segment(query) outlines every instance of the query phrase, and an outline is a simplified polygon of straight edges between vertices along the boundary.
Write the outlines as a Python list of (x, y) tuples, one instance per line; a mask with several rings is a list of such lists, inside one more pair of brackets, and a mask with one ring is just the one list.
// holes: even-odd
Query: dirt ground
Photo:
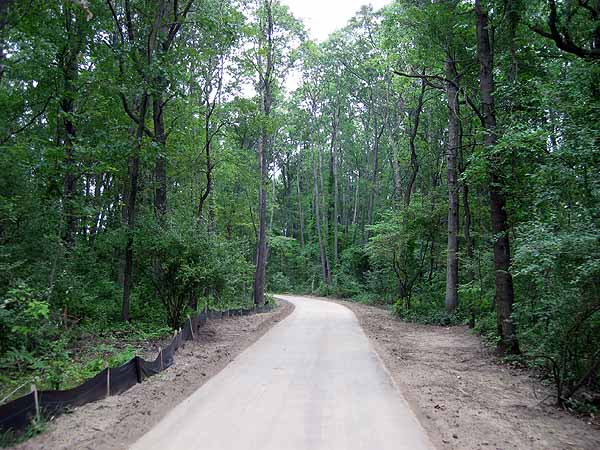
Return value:
[(417, 325), (396, 320), (384, 309), (343, 301), (337, 301), (353, 311), (400, 389), (439, 450), (600, 450), (600, 428), (589, 419), (578, 418), (552, 406), (552, 391), (527, 371), (511, 368), (501, 364), (466, 327), (444, 327)]
[(62, 449), (77, 450), (102, 450), (125, 449), (153, 426), (173, 408), (200, 387), (211, 377), (220, 371), (240, 353), (264, 334), (274, 325), (292, 312), (293, 306), (286, 302), (279, 302), (279, 307), (268, 313), (246, 316), (239, 316), (210, 321), (200, 329), (199, 336), (195, 341), (189, 341), (176, 352), (174, 366), (138, 385), (123, 394), (85, 405), (50, 421), (46, 432), (15, 447), (20, 450)]

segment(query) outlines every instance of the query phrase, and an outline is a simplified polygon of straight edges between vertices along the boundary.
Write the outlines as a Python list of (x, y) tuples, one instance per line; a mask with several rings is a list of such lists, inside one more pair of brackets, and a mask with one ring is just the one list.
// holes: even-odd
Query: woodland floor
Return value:
[(394, 318), (384, 309), (346, 301), (337, 301), (353, 311), (400, 389), (439, 450), (600, 450), (600, 427), (589, 418), (579, 418), (553, 406), (552, 388), (542, 385), (539, 379), (526, 370), (513, 368), (501, 363), (482, 343), (479, 337), (470, 333), (466, 327), (451, 327), (427, 326), (403, 322)]
[[(268, 313), (209, 321), (199, 332), (199, 339), (187, 342), (175, 355), (175, 362), (172, 367), (136, 386), (121, 395), (85, 405), (50, 421), (45, 432), (15, 447), (20, 450), (61, 449), (94, 450), (125, 449), (162, 419), (168, 412), (221, 370), (240, 353), (264, 334), (275, 324), (291, 313), (294, 307), (289, 303), (279, 301), (279, 307)], [(155, 358), (156, 354), (147, 356)]]

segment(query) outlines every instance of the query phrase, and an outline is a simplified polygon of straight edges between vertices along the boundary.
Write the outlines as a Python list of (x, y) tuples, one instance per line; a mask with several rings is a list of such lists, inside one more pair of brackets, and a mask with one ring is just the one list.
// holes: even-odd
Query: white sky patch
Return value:
[[(346, 26), (348, 22), (360, 9), (362, 5), (370, 4), (377, 10), (390, 3), (393, 0), (281, 0), (282, 3), (288, 6), (295, 17), (303, 21), (307, 30), (309, 38), (318, 42), (324, 42), (331, 33)], [(299, 71), (292, 69), (288, 74), (284, 83), (287, 91), (291, 92), (299, 86), (302, 78)]]
[(370, 3), (375, 9), (379, 9), (387, 4), (391, 3), (391, 0), (281, 0), (282, 3), (288, 5), (291, 11), (297, 18), (302, 19), (306, 26), (310, 38), (319, 42), (323, 42), (329, 34), (345, 26), (351, 17), (364, 5)]

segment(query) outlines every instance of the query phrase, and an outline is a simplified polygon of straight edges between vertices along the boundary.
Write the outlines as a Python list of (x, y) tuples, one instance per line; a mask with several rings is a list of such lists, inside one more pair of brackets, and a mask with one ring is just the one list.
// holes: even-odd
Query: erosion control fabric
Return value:
[(193, 340), (198, 334), (198, 329), (207, 323), (207, 318), (216, 319), (236, 315), (248, 315), (254, 313), (268, 312), (272, 307), (266, 305), (259, 308), (238, 309), (225, 311), (203, 311), (194, 318), (186, 320), (185, 326), (176, 333), (168, 346), (160, 350), (154, 361), (147, 361), (137, 356), (121, 366), (113, 368), (106, 368), (80, 385), (71, 389), (33, 392), (0, 406), (0, 432), (12, 431), (17, 432), (24, 430), (36, 416), (53, 417), (65, 411), (106, 397), (110, 395), (117, 395), (126, 391), (136, 384), (172, 366), (174, 362), (175, 352), (187, 341)]

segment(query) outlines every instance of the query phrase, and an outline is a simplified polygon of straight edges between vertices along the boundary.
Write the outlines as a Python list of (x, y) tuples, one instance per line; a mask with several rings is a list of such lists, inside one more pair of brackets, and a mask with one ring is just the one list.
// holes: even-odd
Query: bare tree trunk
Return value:
[[(430, 210), (433, 217), (437, 206), (437, 199), (436, 190), (438, 183), (438, 173), (435, 169), (429, 178), (430, 186), (429, 185), (430, 201), (431, 199)], [(433, 275), (436, 270), (437, 265), (436, 252), (436, 233), (432, 233), (432, 240), (430, 248), (428, 281), (431, 283), (433, 279)], [(435, 135), (431, 136), (428, 136), (429, 143), (437, 142)], [(436, 158), (435, 166), (438, 167), (437, 159), (439, 158)], [(437, 148), (437, 144), (436, 146), (433, 148)]]
[(64, 130), (63, 142), (65, 151), (65, 166), (66, 170), (63, 189), (63, 207), (65, 219), (65, 227), (63, 239), (67, 245), (72, 246), (76, 233), (78, 220), (75, 203), (77, 177), (74, 150), (74, 142), (76, 131), (73, 120), (76, 91), (75, 83), (78, 76), (78, 61), (82, 46), (82, 35), (79, 25), (80, 18), (72, 11), (73, 5), (65, 5), (65, 23), (68, 40), (66, 47), (59, 57), (63, 78), (63, 91), (60, 101), (60, 106)]
[[(342, 183), (341, 204), (341, 218), (343, 229), (344, 236), (348, 234), (348, 228), (350, 220), (349, 218), (349, 214), (352, 209), (350, 202), (351, 202), (351, 177), (344, 175), (345, 179), (345, 183)], [(342, 174), (343, 172), (343, 159), (340, 153), (340, 164), (342, 168)]]
[(93, 221), (91, 225), (89, 234), (91, 240), (95, 239), (97, 233), (99, 228), (99, 223), (101, 219), (103, 210), (102, 197), (102, 190), (104, 183), (104, 174), (100, 173), (94, 177), (94, 182), (93, 207), (97, 210), (93, 217)]
[[(320, 185), (320, 189), (319, 194), (318, 201), (323, 203), (322, 208), (320, 204), (319, 206), (322, 214), (320, 219), (322, 228), (321, 229), (322, 234), (325, 247), (328, 248), (329, 246), (329, 228), (328, 211), (326, 198), (325, 189), (323, 170), (323, 152), (318, 150), (318, 166), (317, 170), (318, 178)], [(320, 142), (320, 139), (317, 139), (317, 142)]]
[[(253, 290), (254, 303), (259, 306), (264, 305), (264, 294), (266, 278), (267, 251), (266, 230), (266, 192), (265, 185), (268, 177), (267, 148), (269, 144), (269, 138), (266, 125), (261, 122), (261, 131), (258, 144), (259, 184), (258, 208), (259, 224), (256, 261)], [(262, 26), (261, 35), (261, 46), (266, 52), (266, 66), (263, 72), (259, 72), (259, 89), (263, 121), (270, 116), (272, 101), (272, 81), (274, 67), (273, 54), (273, 21), (271, 0), (264, 0), (265, 17), (266, 21)]]
[[(388, 152), (388, 159), (390, 166), (394, 188), (393, 195), (394, 202), (398, 202), (402, 197), (402, 180), (400, 166), (397, 151), (397, 143), (402, 133), (402, 115), (404, 108), (404, 103), (403, 98), (399, 96), (395, 102), (392, 112), (387, 114), (386, 118), (387, 122)], [(390, 92), (392, 88), (388, 82), (386, 89), (386, 100), (391, 103)]]
[(351, 224), (354, 225), (357, 223), (357, 218), (359, 202), (359, 192), (360, 176), (358, 176), (355, 181), (354, 204), (352, 217)]
[(390, 138), (390, 153), (388, 157), (393, 178), (394, 186), (394, 192), (393, 196), (396, 201), (402, 198), (402, 186), (400, 170), (400, 166), (397, 157), (395, 149), (394, 151), (393, 142)]
[(331, 281), (329, 262), (326, 248), (324, 242), (322, 231), (320, 209), (319, 176), (316, 161), (313, 161), (313, 167), (314, 185), (313, 189), (314, 197), (314, 203), (316, 223), (322, 272), (323, 279), (328, 286), (330, 285)]
[[(474, 245), (472, 234), (471, 236), (472, 219), (469, 201), (469, 187), (466, 181), (462, 182), (463, 206), (463, 217), (464, 219), (463, 230), (466, 248), (466, 255), (469, 263), (469, 267), (467, 273), (467, 277), (468, 281), (473, 281), (475, 278), (475, 274), (473, 269)], [(461, 174), (465, 171), (464, 160), (462, 149), (459, 153), (461, 158), (460, 167)]]
[[(163, 222), (167, 207), (167, 173), (166, 136), (164, 122), (164, 103), (161, 92), (153, 93), (153, 117), (154, 139), (158, 147), (158, 151), (155, 158), (155, 168), (154, 172), (155, 182), (155, 197), (154, 199), (155, 213), (159, 223)], [(158, 80), (159, 85), (165, 84), (162, 80)], [(162, 90), (162, 85), (158, 88)]]
[(147, 115), (148, 95), (145, 91), (140, 100), (138, 111), (138, 124), (136, 128), (135, 135), (134, 149), (128, 165), (128, 187), (126, 192), (124, 217), (127, 228), (127, 239), (125, 251), (125, 255), (123, 279), (123, 295), (121, 317), (123, 321), (129, 321), (130, 293), (132, 285), (133, 271), (133, 244), (134, 240), (133, 233), (135, 229), (136, 207), (140, 166), (140, 152), (142, 144), (144, 132), (144, 123)]
[(305, 246), (304, 217), (302, 203), (302, 199), (300, 187), (300, 163), (298, 166), (296, 178), (296, 187), (298, 203), (299, 213), (299, 219), (300, 223), (299, 225), (300, 243), (302, 248), (306, 247)]
[[(167, 151), (167, 137), (164, 122), (164, 109), (166, 102), (162, 96), (168, 85), (166, 78), (161, 73), (154, 78), (153, 111), (154, 139), (158, 146), (158, 152), (156, 156), (154, 174), (156, 186), (154, 200), (156, 217), (161, 224), (167, 211), (167, 166), (168, 162)], [(163, 56), (168, 54), (177, 35), (182, 26), (194, 0), (189, 0), (181, 11), (177, 2), (172, 0), (157, 0), (155, 21), (151, 38), (156, 39), (158, 34), (162, 38), (157, 50)]]
[(338, 176), (337, 159), (338, 157), (334, 149), (333, 164), (334, 162), (333, 169), (334, 184), (333, 201), (334, 205), (333, 218), (333, 227), (334, 249), (334, 263), (337, 267), (339, 260), (339, 249), (338, 228), (339, 216), (338, 203), (339, 205), (338, 196), (339, 195), (338, 188)]
[(339, 196), (337, 159), (338, 159), (336, 148), (340, 117), (340, 110), (341, 108), (339, 92), (339, 86), (336, 97), (336, 108), (332, 122), (332, 130), (330, 146), (330, 182), (332, 185), (331, 207), (332, 215), (330, 220), (333, 236), (333, 249), (334, 265), (337, 265), (338, 261), (339, 244), (338, 239), (338, 226), (339, 216), (338, 205), (339, 201), (338, 196)]
[(424, 79), (421, 79), (421, 90), (419, 95), (414, 113), (413, 123), (410, 131), (409, 140), (409, 146), (411, 157), (410, 164), (411, 170), (405, 194), (405, 206), (410, 206), (411, 197), (415, 182), (419, 169), (419, 164), (416, 149), (416, 145), (415, 143), (420, 121), (421, 111), (422, 113), (426, 83)]
[(448, 132), (447, 159), (448, 202), (448, 236), (446, 282), (445, 304), (447, 312), (452, 312), (458, 307), (458, 222), (459, 196), (457, 178), (457, 158), (460, 145), (460, 134), (458, 86), (458, 76), (453, 58), (448, 54), (445, 64), (446, 78), (448, 79), (446, 87), (449, 117)]
[[(204, 145), (205, 161), (205, 170), (206, 184), (201, 195), (198, 203), (197, 212), (197, 217), (200, 222), (203, 216), (203, 212), (204, 206), (212, 190), (212, 174), (213, 166), (211, 158), (211, 143), (207, 140)], [(206, 128), (208, 134), (208, 125)]]
[(255, 304), (260, 305), (264, 304), (264, 295), (266, 271), (267, 246), (266, 237), (266, 190), (265, 186), (267, 179), (267, 166), (266, 149), (268, 137), (265, 129), (262, 130), (258, 145), (259, 175), (258, 217), (259, 222), (256, 263), (256, 271), (255, 271), (253, 292)]
[(273, 230), (274, 212), (275, 208), (276, 186), (275, 181), (275, 177), (272, 177), (272, 188), (271, 203), (270, 214), (269, 227), (269, 231), (271, 234)]
[[(379, 130), (376, 120), (374, 129), (375, 135), (374, 134), (373, 156), (374, 160), (373, 165), (373, 170), (371, 180), (371, 187), (367, 211), (367, 225), (372, 225), (373, 219), (373, 213), (375, 201), (375, 198), (378, 188), (379, 160), (379, 144), (385, 127), (383, 124)], [(364, 237), (364, 243), (368, 242), (369, 238), (369, 230), (367, 227)]]
[[(204, 207), (212, 191), (213, 183), (213, 172), (215, 165), (212, 160), (212, 141), (222, 127), (222, 123), (215, 127), (213, 123), (213, 116), (220, 99), (223, 82), (223, 67), (222, 60), (215, 60), (212, 68), (212, 72), (207, 77), (202, 88), (202, 94), (200, 98), (200, 106), (205, 106), (204, 121), (204, 142), (205, 170), (206, 183), (202, 190), (201, 196), (198, 205), (197, 213), (198, 221), (202, 220)], [(215, 94), (211, 102), (211, 93)], [(209, 216), (214, 212), (210, 209)], [(213, 220), (209, 220), (210, 225)]]
[[(503, 192), (503, 181), (498, 172), (498, 162), (490, 155), (490, 184), (489, 188), (492, 229), (494, 237), (494, 244), (493, 248), (494, 258), (496, 297), (495, 297), (499, 337), (498, 352), (505, 354), (518, 354), (519, 350), (516, 332), (516, 327), (512, 319), (514, 296), (512, 277), (510, 271), (510, 246), (508, 234), (507, 216), (505, 208), (506, 202)], [(475, 11), (477, 18), (477, 52), (480, 65), (480, 88), (485, 131), (485, 144), (489, 151), (497, 144), (497, 131), (493, 93), (494, 89), (493, 70), (493, 57), (488, 29), (488, 12), (482, 8), (480, 0), (475, 1)]]

